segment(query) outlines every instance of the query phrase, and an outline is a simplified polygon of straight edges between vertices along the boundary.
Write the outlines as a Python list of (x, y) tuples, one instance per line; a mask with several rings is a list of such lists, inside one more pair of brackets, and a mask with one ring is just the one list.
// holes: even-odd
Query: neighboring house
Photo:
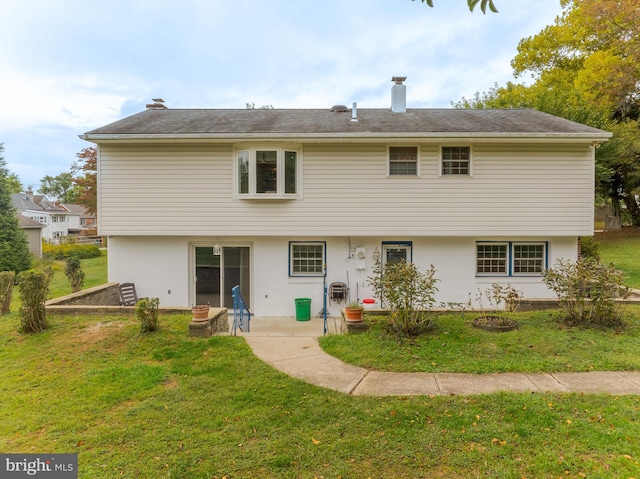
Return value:
[(59, 205), (69, 212), (68, 221), (68, 231), (69, 235), (95, 235), (96, 231), (97, 223), (95, 215), (89, 214), (84, 206), (77, 204), (72, 204), (64, 203)]
[[(561, 258), (576, 260), (579, 236), (593, 235), (594, 170), (595, 146), (611, 137), (609, 133), (533, 110), (407, 109), (404, 80), (394, 78), (391, 109), (330, 108), (269, 110), (168, 109), (161, 103), (150, 104), (147, 110), (80, 136), (98, 145), (98, 233), (109, 237), (109, 282), (135, 282), (139, 296), (158, 297), (163, 305), (184, 306), (201, 303), (232, 308), (231, 288), (238, 283), (253, 313), (259, 316), (294, 316), (296, 298), (312, 298), (312, 315), (321, 312), (324, 286), (336, 282), (348, 283), (351, 302), (372, 296), (367, 280), (376, 261), (410, 260), (423, 270), (433, 263), (437, 271), (438, 302), (464, 302), (493, 283), (511, 284), (530, 298), (553, 297), (541, 280), (543, 270)], [(336, 316), (345, 303), (330, 302), (328, 312)]]
[(42, 237), (49, 242), (56, 243), (63, 237), (68, 235), (69, 212), (60, 205), (54, 202), (50, 201), (42, 195), (34, 195), (29, 189), (26, 193), (14, 194), (11, 195), (13, 204), (17, 212), (22, 215), (43, 224)]
[(18, 214), (16, 214), (19, 220), (20, 226), (24, 231), (27, 238), (29, 249), (33, 254), (40, 258), (42, 257), (42, 230), (45, 226), (43, 224), (28, 217)]
[(30, 189), (25, 193), (11, 195), (13, 204), (17, 212), (21, 215), (36, 221), (42, 225), (42, 238), (51, 243), (58, 243), (61, 238), (73, 235), (82, 235), (95, 234), (96, 226), (96, 219), (94, 215), (89, 215), (83, 205), (71, 204), (63, 204), (51, 201), (42, 195), (35, 195)]

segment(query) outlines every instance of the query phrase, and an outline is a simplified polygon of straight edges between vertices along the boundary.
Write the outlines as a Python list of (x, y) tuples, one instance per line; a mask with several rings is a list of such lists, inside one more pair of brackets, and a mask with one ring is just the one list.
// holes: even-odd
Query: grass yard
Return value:
[(368, 332), (355, 335), (329, 336), (320, 339), (321, 346), (328, 353), (346, 362), (370, 369), (400, 372), (453, 372), (476, 373), (503, 372), (567, 372), (601, 370), (640, 370), (640, 356), (637, 351), (640, 340), (640, 306), (627, 306), (626, 325), (623, 331), (567, 328), (555, 321), (556, 311), (544, 311), (512, 314), (513, 318), (519, 321), (521, 329), (506, 333), (493, 333), (473, 328), (471, 324), (476, 315), (472, 313), (441, 314), (435, 317), (435, 330), (403, 342), (392, 336), (385, 334), (384, 317), (375, 317), (370, 320), (371, 326)]
[[(640, 397), (579, 394), (497, 394), (462, 397), (354, 397), (317, 387), (284, 375), (257, 359), (241, 337), (190, 338), (186, 333), (190, 315), (161, 315), (159, 332), (141, 336), (135, 317), (49, 317), (50, 329), (34, 336), (20, 333), (16, 291), (10, 314), (0, 317), (0, 451), (7, 453), (78, 453), (80, 479), (151, 478), (203, 479), (224, 478), (516, 478), (640, 478)], [(379, 323), (367, 335), (323, 338), (323, 346), (333, 354), (383, 370), (458, 371), (536, 371), (614, 369), (640, 370), (637, 347), (639, 337), (640, 309), (632, 307), (625, 331), (589, 331), (561, 329), (546, 312), (519, 315), (520, 331), (496, 334), (470, 329), (471, 316), (443, 315), (434, 331), (414, 341), (402, 343), (382, 336)], [(82, 261), (87, 287), (106, 282), (106, 258)], [(64, 262), (56, 263), (51, 297), (71, 292), (63, 273)]]
[[(82, 289), (86, 289), (103, 284), (107, 282), (107, 251), (102, 251), (101, 257), (81, 260), (81, 267), (85, 274), (85, 278)], [(57, 260), (50, 263), (54, 273), (49, 289), (49, 298), (55, 298), (67, 295), (72, 293), (70, 284), (64, 273), (65, 261), (61, 260)], [(19, 292), (17, 287), (13, 292), (11, 306), (11, 311), (18, 311), (21, 303), (19, 297)]]
[(619, 231), (613, 231), (595, 234), (595, 239), (599, 244), (599, 250), (601, 258), (604, 262), (612, 263), (625, 274), (625, 284), (636, 289), (640, 289), (640, 228), (625, 228)]
[(16, 312), (0, 319), (0, 452), (79, 453), (79, 478), (182, 478), (186, 479), (237, 478), (417, 478), (467, 478), (474, 477), (517, 478), (577, 477), (618, 478), (638, 477), (640, 469), (640, 443), (637, 439), (640, 398), (630, 396), (539, 394), (500, 394), (466, 397), (403, 397), (387, 398), (353, 397), (316, 387), (288, 377), (255, 358), (242, 338), (228, 337), (193, 339), (187, 336), (188, 315), (162, 316), (160, 332), (140, 337), (134, 318), (76, 317), (52, 317), (50, 330), (33, 336), (17, 333), (19, 322)]

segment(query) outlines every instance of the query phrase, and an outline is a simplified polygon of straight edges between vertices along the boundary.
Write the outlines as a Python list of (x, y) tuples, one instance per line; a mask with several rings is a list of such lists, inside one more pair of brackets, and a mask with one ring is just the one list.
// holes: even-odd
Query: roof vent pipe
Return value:
[(357, 114), (357, 103), (355, 102), (353, 102), (352, 109), (352, 116), (351, 120), (352, 122), (356, 122), (358, 121)]
[(397, 113), (402, 113), (406, 112), (406, 85), (403, 84), (407, 77), (393, 76), (392, 80), (394, 83), (391, 93), (391, 98), (392, 102), (391, 107), (392, 112)]

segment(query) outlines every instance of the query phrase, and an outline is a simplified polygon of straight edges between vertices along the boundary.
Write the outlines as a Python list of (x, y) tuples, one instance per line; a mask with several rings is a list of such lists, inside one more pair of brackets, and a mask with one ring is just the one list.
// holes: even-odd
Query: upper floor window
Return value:
[(397, 147), (393, 146), (389, 148), (389, 175), (392, 176), (408, 175), (417, 176), (418, 151), (417, 147)]
[(66, 219), (64, 215), (52, 215), (52, 222), (57, 223), (61, 223), (65, 222), (65, 218)]
[(442, 175), (470, 175), (470, 147), (466, 146), (442, 146)]
[(236, 182), (237, 194), (242, 197), (276, 197), (297, 196), (299, 188), (299, 153), (296, 149), (276, 148), (253, 148), (239, 150), (237, 154), (236, 171)]

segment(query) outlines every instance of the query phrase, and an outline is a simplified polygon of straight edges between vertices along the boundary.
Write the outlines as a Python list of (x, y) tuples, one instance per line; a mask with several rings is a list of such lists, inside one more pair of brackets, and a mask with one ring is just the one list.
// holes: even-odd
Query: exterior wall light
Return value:
[(379, 250), (377, 246), (376, 247), (373, 253), (373, 258), (376, 263), (378, 263), (381, 255)]

